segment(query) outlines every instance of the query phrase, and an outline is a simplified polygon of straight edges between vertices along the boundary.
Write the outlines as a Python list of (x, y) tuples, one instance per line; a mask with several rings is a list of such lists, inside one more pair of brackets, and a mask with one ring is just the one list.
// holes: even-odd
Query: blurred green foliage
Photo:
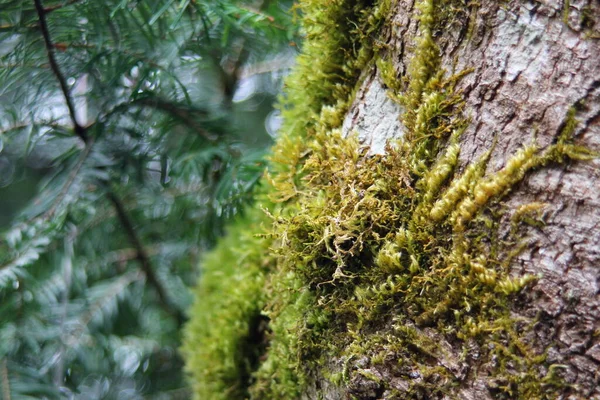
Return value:
[(0, 0), (0, 227), (3, 232), (0, 244), (0, 394), (3, 399), (88, 399), (189, 398), (179, 354), (180, 330), (190, 298), (188, 288), (198, 278), (198, 260), (223, 232), (226, 222), (248, 203), (264, 167), (263, 156), (269, 144), (277, 120), (272, 107), (282, 78), (293, 59), (298, 34), (290, 13), (291, 1), (195, 0), (97, 1), (85, 0)]

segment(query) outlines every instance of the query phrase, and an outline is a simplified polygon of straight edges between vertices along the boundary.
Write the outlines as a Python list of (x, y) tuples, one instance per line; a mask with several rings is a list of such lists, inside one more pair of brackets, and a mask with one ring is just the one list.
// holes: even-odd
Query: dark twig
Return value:
[(86, 128), (78, 123), (76, 116), (76, 112), (74, 102), (70, 94), (66, 80), (59, 67), (56, 61), (55, 54), (55, 48), (49, 32), (46, 17), (46, 11), (43, 6), (42, 0), (34, 0), (42, 33), (46, 48), (49, 62), (51, 68), (59, 83), (67, 105), (74, 128), (75, 134), (82, 139), (86, 144), (89, 140)]
[(146, 276), (148, 282), (155, 290), (164, 309), (176, 318), (179, 325), (183, 324), (185, 317), (182, 312), (171, 304), (168, 298), (166, 291), (158, 279), (154, 271), (148, 254), (143, 246), (127, 213), (124, 206), (115, 193), (109, 190), (108, 197), (115, 209), (118, 218), (125, 230), (130, 241), (136, 252), (136, 258), (140, 264), (142, 270)]

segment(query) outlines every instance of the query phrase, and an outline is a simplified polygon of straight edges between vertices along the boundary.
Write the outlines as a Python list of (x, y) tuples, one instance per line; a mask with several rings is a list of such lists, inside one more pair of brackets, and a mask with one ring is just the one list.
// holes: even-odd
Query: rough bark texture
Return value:
[[(575, 133), (576, 142), (600, 151), (600, 42), (594, 30), (594, 19), (600, 19), (600, 4), (596, 1), (515, 1), (503, 2), (484, 0), (456, 13), (444, 28), (433, 34), (442, 51), (442, 67), (449, 72), (474, 69), (457, 84), (466, 101), (465, 112), (471, 122), (462, 137), (460, 163), (463, 167), (476, 159), (495, 143), (487, 174), (493, 173), (503, 167), (507, 158), (524, 145), (535, 141), (543, 147), (553, 144), (564, 127), (569, 109), (575, 107), (578, 123)], [(528, 228), (527, 247), (511, 265), (511, 273), (516, 275), (531, 274), (541, 276), (534, 286), (528, 287), (513, 306), (514, 318), (535, 323), (528, 340), (539, 353), (546, 351), (548, 363), (558, 365), (563, 378), (571, 386), (563, 391), (563, 399), (600, 399), (600, 160), (571, 162), (558, 166), (551, 166), (530, 174), (506, 199), (507, 208), (534, 201), (547, 203), (544, 228)], [(374, 67), (365, 72), (363, 84), (344, 122), (344, 132), (356, 131), (363, 140), (372, 145), (374, 153), (382, 153), (385, 139), (402, 136), (404, 130), (397, 117), (402, 109), (387, 98), (379, 71)], [(461, 348), (450, 343), (442, 343), (449, 356), (438, 362), (461, 376), (461, 387), (450, 398), (479, 400), (497, 398), (492, 388), (499, 382), (491, 382), (474, 346), (466, 364), (458, 364)], [(418, 24), (413, 1), (403, 0), (395, 4), (393, 24), (387, 27), (387, 48), (400, 76), (405, 76), (414, 47)], [(372, 379), (361, 382), (359, 378), (341, 389), (317, 377), (303, 398), (343, 399), (347, 398), (380, 399), (389, 396)], [(367, 371), (400, 391), (407, 382), (381, 367)]]

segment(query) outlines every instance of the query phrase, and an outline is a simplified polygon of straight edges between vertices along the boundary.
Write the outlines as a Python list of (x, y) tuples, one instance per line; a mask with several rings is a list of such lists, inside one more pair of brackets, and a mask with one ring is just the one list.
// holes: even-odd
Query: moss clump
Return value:
[(261, 323), (261, 311), (264, 306), (266, 297), (264, 286), (267, 271), (272, 260), (269, 256), (269, 241), (255, 236), (266, 219), (261, 210), (254, 210), (229, 229), (228, 235), (204, 260), (206, 267), (203, 271), (200, 284), (196, 293), (196, 300), (190, 311), (191, 319), (186, 327), (184, 352), (187, 358), (186, 369), (190, 375), (195, 397), (203, 399), (225, 399), (246, 398), (253, 379), (251, 375), (256, 370), (266, 342), (264, 338), (265, 330)]
[[(196, 292), (196, 300), (190, 312), (191, 319), (185, 330), (183, 352), (187, 361), (186, 366), (196, 399), (232, 399), (249, 397), (251, 386), (256, 398), (261, 398), (259, 393), (268, 391), (278, 398), (292, 398), (298, 394), (304, 378), (299, 365), (294, 366), (290, 363), (279, 369), (280, 362), (276, 356), (263, 357), (260, 342), (257, 349), (244, 349), (245, 345), (251, 346), (256, 321), (264, 320), (266, 299), (277, 293), (281, 302), (297, 304), (296, 308), (301, 314), (294, 315), (295, 307), (288, 306), (263, 334), (278, 339), (271, 342), (269, 354), (286, 353), (297, 344), (294, 337), (289, 337), (289, 327), (300, 320), (306, 307), (312, 300), (293, 289), (302, 283), (291, 274), (274, 282), (267, 274), (277, 269), (270, 248), (274, 243), (274, 236), (270, 229), (261, 229), (262, 223), (268, 222), (267, 212), (257, 207), (251, 214), (231, 228), (228, 235), (203, 262), (203, 274)], [(258, 195), (257, 202), (276, 214), (287, 212), (300, 194), (302, 166), (306, 157), (306, 141), (319, 130), (339, 124), (352, 98), (352, 91), (363, 69), (372, 57), (371, 37), (380, 25), (390, 6), (390, 0), (383, 0), (376, 4), (368, 0), (355, 2), (320, 0), (305, 0), (298, 6), (303, 14), (306, 43), (292, 75), (286, 81), (287, 97), (281, 101), (285, 120), (284, 133), (273, 150), (270, 170), (266, 178), (271, 188)], [(258, 361), (263, 361), (258, 381), (254, 374)], [(269, 371), (275, 371), (273, 381), (269, 381)]]
[[(535, 354), (524, 339), (529, 322), (515, 320), (510, 313), (510, 303), (535, 277), (509, 275), (509, 265), (519, 250), (517, 235), (521, 225), (541, 207), (537, 205), (521, 206), (513, 216), (512, 234), (501, 233), (498, 223), (506, 213), (499, 202), (530, 170), (569, 158), (584, 159), (592, 155), (570, 142), (576, 124), (572, 111), (557, 142), (544, 150), (533, 142), (508, 158), (501, 171), (485, 174), (490, 151), (461, 172), (457, 170), (460, 136), (469, 122), (462, 115), (462, 98), (454, 85), (468, 70), (450, 75), (440, 69), (439, 49), (433, 38), (435, 8), (433, 0), (418, 1), (420, 36), (407, 77), (394, 80), (393, 65), (380, 59), (377, 63), (393, 98), (404, 105), (402, 119), (407, 133), (401, 142), (389, 144), (384, 156), (371, 156), (355, 137), (343, 138), (339, 129), (359, 80), (361, 69), (373, 63), (372, 39), (391, 2), (304, 1), (307, 42), (295, 72), (288, 81), (284, 133), (273, 150), (268, 189), (260, 201), (269, 209), (264, 213), (270, 222), (260, 236), (230, 237), (205, 264), (205, 274), (187, 333), (188, 370), (193, 374), (196, 398), (297, 399), (311, 378), (325, 375), (357, 398), (368, 398), (360, 389), (367, 380), (380, 392), (387, 390), (396, 398), (439, 398), (455, 395), (466, 373), (461, 366), (477, 355), (476, 366), (484, 365), (494, 384), (488, 388), (500, 398), (546, 398), (561, 387), (557, 366), (547, 365), (543, 354)], [(270, 347), (243, 351), (254, 321), (262, 314), (269, 319), (269, 330), (264, 331)], [(393, 373), (405, 389), (399, 390), (376, 373), (379, 367)], [(235, 247), (244, 257), (232, 254), (228, 247)]]

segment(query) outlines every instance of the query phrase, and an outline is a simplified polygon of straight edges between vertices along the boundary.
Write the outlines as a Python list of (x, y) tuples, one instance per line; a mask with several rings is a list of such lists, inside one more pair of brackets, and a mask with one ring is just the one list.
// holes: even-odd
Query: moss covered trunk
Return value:
[[(441, 51), (440, 68), (450, 71), (473, 70), (459, 81), (457, 88), (465, 102), (463, 111), (470, 120), (460, 139), (459, 169), (463, 169), (493, 147), (486, 174), (497, 172), (519, 148), (535, 141), (544, 148), (555, 142), (568, 121), (570, 109), (575, 113), (578, 123), (574, 132), (577, 142), (598, 150), (600, 146), (600, 44), (598, 32), (592, 29), (600, 18), (599, 3), (591, 1), (490, 1), (472, 2), (466, 8), (450, 3), (447, 11), (455, 13), (433, 35)], [(562, 378), (565, 387), (553, 395), (563, 398), (600, 399), (600, 163), (596, 160), (591, 162), (569, 162), (532, 172), (503, 199), (503, 207), (515, 210), (527, 202), (544, 204), (539, 220), (521, 231), (522, 240), (514, 245), (523, 248), (509, 264), (510, 274), (516, 276), (532, 275), (539, 278), (510, 301), (511, 318), (529, 328), (523, 336), (531, 351), (545, 356), (542, 375), (550, 369)], [(441, 339), (436, 331), (430, 336), (441, 341), (444, 351), (438, 356), (429, 358), (429, 364), (450, 371), (457, 379), (457, 385), (447, 395), (448, 399), (543, 398), (541, 393), (519, 396), (516, 388), (510, 389), (508, 381), (497, 378), (493, 372), (495, 360), (479, 357), (484, 342), (468, 344)], [(389, 119), (397, 110), (385, 93), (388, 89), (378, 67), (365, 70), (365, 79), (344, 121), (344, 131), (354, 130), (379, 153), (383, 139), (403, 135), (406, 129), (397, 118)], [(358, 374), (341, 390), (318, 379), (307, 398), (318, 398), (319, 389), (329, 387), (326, 398), (343, 399), (348, 392), (361, 399), (387, 398), (390, 387), (402, 391), (423, 378), (417, 370), (400, 373), (392, 355), (385, 363), (373, 367), (365, 358), (353, 360), (352, 369), (369, 373)], [(392, 22), (385, 29), (385, 51), (400, 77), (408, 73), (419, 33), (414, 1), (400, 1), (394, 5)], [(510, 232), (510, 219), (498, 217), (501, 231)], [(520, 349), (508, 347), (509, 351), (520, 357)]]
[[(432, 34), (440, 49), (440, 68), (449, 71), (472, 70), (458, 82), (456, 89), (464, 99), (463, 112), (469, 117), (468, 125), (460, 139), (459, 169), (463, 169), (493, 147), (486, 174), (500, 170), (518, 149), (534, 141), (542, 148), (555, 143), (568, 121), (570, 109), (578, 121), (574, 134), (578, 143), (600, 149), (600, 45), (598, 31), (592, 30), (600, 15), (598, 2), (589, 1), (480, 1), (463, 7), (457, 2), (446, 4), (450, 17)], [(455, 380), (455, 386), (434, 398), (486, 399), (505, 398), (555, 398), (600, 399), (600, 178), (599, 161), (587, 162), (569, 162), (532, 172), (504, 198), (502, 207), (515, 210), (525, 204), (544, 204), (538, 220), (521, 230), (522, 239), (511, 246), (521, 246), (518, 254), (509, 264), (510, 275), (539, 277), (536, 281), (510, 300), (510, 314), (514, 322), (523, 325), (523, 339), (530, 351), (546, 357), (539, 367), (540, 379), (551, 385), (551, 374), (561, 378), (563, 388), (551, 394), (520, 392), (515, 383), (496, 375), (498, 359), (480, 356), (486, 340), (453, 341), (434, 329), (422, 331), (444, 349), (436, 355), (422, 354), (430, 367), (449, 371)], [(353, 372), (352, 378), (341, 388), (330, 384), (327, 379), (317, 378), (303, 397), (335, 399), (356, 398), (364, 399), (395, 398), (425, 378), (415, 367), (399, 368), (395, 356), (387, 353), (385, 362), (373, 366), (368, 357), (355, 358), (346, 368)], [(344, 132), (356, 130), (375, 152), (384, 152), (382, 144), (391, 137), (402, 137), (406, 130), (401, 118), (393, 118), (404, 109), (394, 104), (385, 93), (389, 90), (380, 68), (365, 69), (364, 81), (344, 121)], [(392, 22), (384, 28), (384, 51), (399, 77), (408, 74), (420, 33), (414, 1), (399, 1), (394, 5)], [(511, 229), (511, 220), (498, 214), (501, 241)], [(521, 348), (508, 346), (505, 350), (521, 358)], [(427, 390), (408, 397), (432, 398)], [(512, 369), (509, 361), (503, 368)]]
[(600, 59), (600, 4), (596, 1), (501, 1), (423, 0), (337, 1), (302, 0), (307, 42), (294, 73), (288, 80), (283, 133), (273, 151), (270, 170), (256, 208), (206, 262), (184, 348), (197, 398), (208, 399), (600, 399)]

